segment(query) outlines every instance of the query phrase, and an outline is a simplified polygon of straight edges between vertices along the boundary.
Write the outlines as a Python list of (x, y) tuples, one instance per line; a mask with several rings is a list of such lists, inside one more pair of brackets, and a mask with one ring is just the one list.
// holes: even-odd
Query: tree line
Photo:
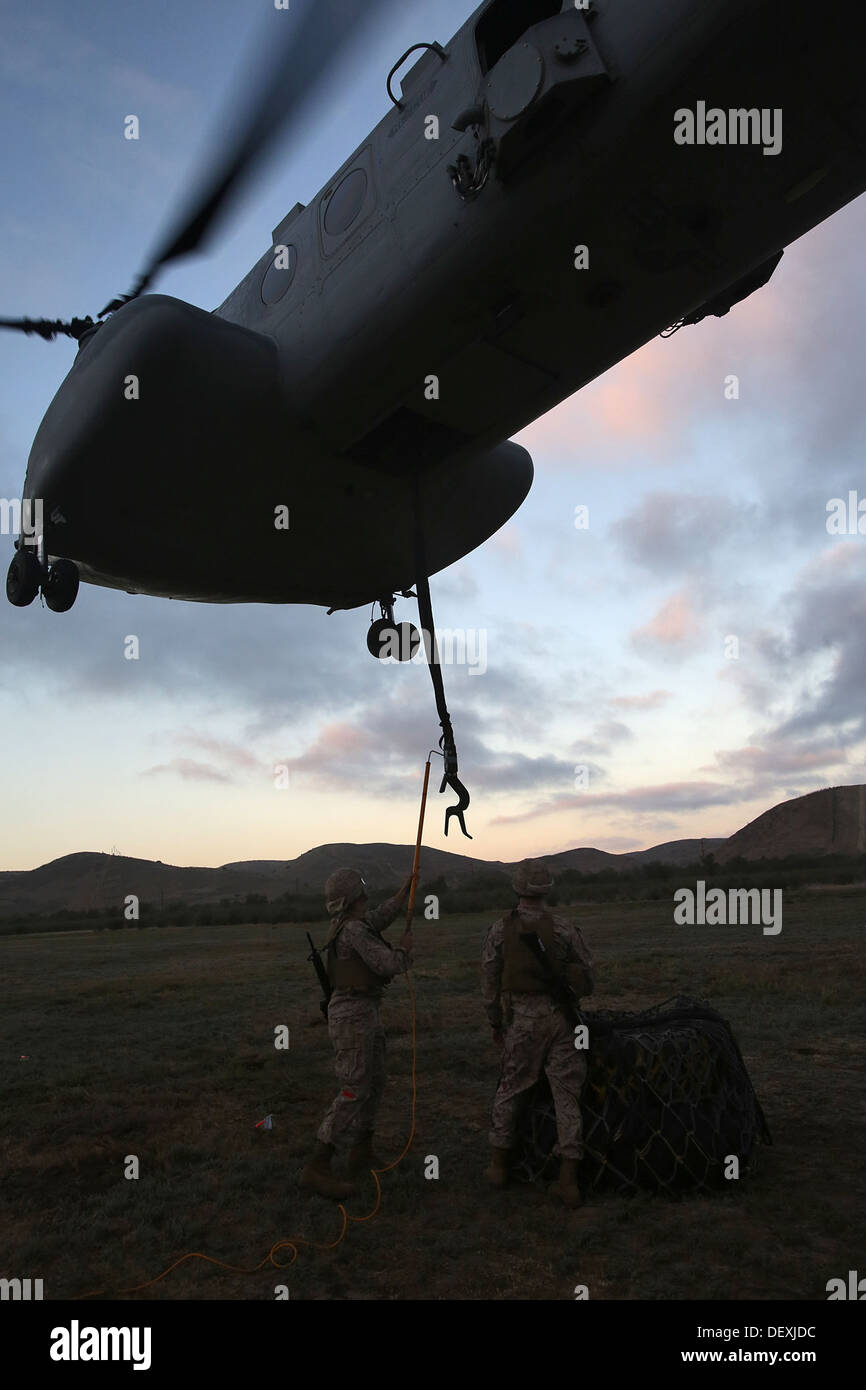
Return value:
[[(791, 891), (813, 883), (845, 885), (866, 879), (866, 855), (792, 855), (781, 859), (749, 861), (741, 857), (719, 866), (712, 853), (689, 865), (680, 866), (654, 861), (623, 870), (607, 867), (591, 873), (569, 868), (557, 872), (549, 903), (558, 908), (615, 902), (638, 902), (671, 900), (675, 889), (700, 879), (718, 888), (778, 888)], [(0, 935), (83, 930), (112, 931), (168, 927), (315, 924), (328, 921), (322, 894), (285, 893), (272, 899), (258, 892), (208, 903), (190, 903), (178, 899), (164, 903), (141, 902), (137, 920), (127, 920), (123, 905), (81, 910), (63, 909), (48, 913), (12, 913), (0, 919)], [(444, 876), (420, 881), (416, 899), (416, 916), (423, 917), (425, 899), (436, 897), (439, 916), (480, 912), (500, 913), (514, 906), (515, 897), (507, 875), (493, 872), (477, 874), (458, 886), (449, 886)], [(399, 888), (396, 883), (373, 893), (373, 902), (383, 900)]]

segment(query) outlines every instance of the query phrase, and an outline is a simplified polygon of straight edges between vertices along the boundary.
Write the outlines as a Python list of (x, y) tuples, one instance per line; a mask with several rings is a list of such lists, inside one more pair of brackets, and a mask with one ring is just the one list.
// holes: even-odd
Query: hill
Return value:
[(719, 864), (741, 856), (747, 860), (780, 859), (793, 855), (811, 856), (828, 854), (853, 855), (866, 853), (866, 785), (851, 785), (823, 789), (775, 806), (731, 836), (715, 854)]
[[(130, 894), (155, 905), (176, 901), (188, 905), (242, 901), (253, 896), (266, 900), (321, 895), (325, 880), (334, 870), (347, 864), (359, 868), (374, 895), (400, 883), (411, 869), (413, 845), (339, 843), (316, 847), (291, 860), (241, 860), (216, 867), (184, 867), (118, 855), (83, 852), (66, 855), (30, 871), (0, 871), (0, 917), (106, 908)], [(721, 865), (739, 857), (749, 861), (830, 854), (853, 855), (866, 853), (866, 786), (854, 785), (824, 789), (778, 804), (728, 838), (682, 839), (627, 853), (613, 854), (590, 847), (573, 848), (546, 857), (554, 872), (570, 870), (591, 875), (607, 868), (624, 873), (657, 861), (678, 867), (697, 863), (710, 852)], [(421, 860), (422, 882), (441, 880), (450, 888), (480, 887), (510, 876), (511, 862), (485, 860), (425, 846)]]

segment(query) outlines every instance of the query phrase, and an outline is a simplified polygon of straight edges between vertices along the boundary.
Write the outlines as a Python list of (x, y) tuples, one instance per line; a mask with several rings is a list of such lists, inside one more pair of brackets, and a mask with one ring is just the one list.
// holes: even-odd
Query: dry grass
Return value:
[[(765, 939), (758, 928), (674, 927), (664, 903), (614, 905), (582, 911), (580, 921), (598, 962), (599, 1006), (639, 1008), (679, 992), (709, 999), (733, 1024), (774, 1137), (753, 1177), (714, 1197), (600, 1199), (570, 1214), (537, 1189), (487, 1190), (480, 1175), (487, 1160), (487, 1112), (498, 1069), (478, 996), (478, 951), (486, 917), (456, 917), (417, 926), (418, 1118), (415, 1145), (400, 1167), (383, 1178), (383, 1207), (372, 1221), (353, 1225), (337, 1251), (302, 1248), (292, 1269), (239, 1276), (193, 1260), (135, 1298), (271, 1299), (279, 1282), (296, 1298), (569, 1299), (580, 1282), (594, 1299), (824, 1299), (826, 1281), (862, 1264), (864, 1084), (863, 896), (848, 892), (787, 902), (782, 935)], [(298, 1194), (296, 1178), (334, 1085), (330, 1050), (302, 929), (252, 926), (7, 939), (0, 942), (0, 965), (9, 990), (2, 1023), (5, 1106), (0, 1123), (2, 1276), (43, 1277), (48, 1299), (125, 1287), (153, 1277), (186, 1251), (198, 1250), (245, 1268), (257, 1264), (277, 1240), (299, 1235), (326, 1244), (340, 1232), (340, 1215), (333, 1205)], [(387, 1163), (403, 1148), (409, 1122), (410, 1016), (405, 981), (398, 981), (385, 1001), (389, 1036), (389, 1084), (380, 1124), (379, 1157)], [(369, 1212), (374, 1196), (373, 1180), (347, 1205), (354, 1216)], [(292, 1029), (289, 1052), (274, 1050), (274, 1027), (284, 1022)], [(137, 1182), (123, 1179), (124, 1158), (134, 1153), (141, 1163)], [(424, 1179), (425, 1156), (439, 1157), (439, 1181)], [(276, 1116), (273, 1133), (254, 1129), (267, 1112)]]

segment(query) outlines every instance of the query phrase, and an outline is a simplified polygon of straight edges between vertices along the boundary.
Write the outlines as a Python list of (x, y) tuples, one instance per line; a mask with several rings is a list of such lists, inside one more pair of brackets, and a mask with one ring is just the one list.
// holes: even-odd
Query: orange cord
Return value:
[[(321, 1250), (334, 1250), (344, 1239), (350, 1222), (360, 1224), (371, 1220), (378, 1212), (381, 1206), (382, 1192), (379, 1176), (397, 1167), (410, 1150), (414, 1141), (416, 1126), (416, 1107), (417, 1091), (416, 1068), (417, 1059), (415, 998), (411, 972), (406, 972), (410, 992), (412, 1053), (411, 1081), (412, 1085), (410, 1134), (403, 1151), (392, 1163), (381, 1169), (370, 1171), (376, 1184), (377, 1194), (373, 1209), (365, 1216), (357, 1217), (348, 1214), (343, 1204), (337, 1204), (342, 1216), (342, 1229), (336, 1240), (327, 1244), (308, 1240), (302, 1237), (277, 1241), (260, 1263), (251, 1268), (237, 1267), (200, 1252), (189, 1252), (180, 1257), (153, 1279), (129, 1288), (114, 1290), (115, 1294), (129, 1294), (151, 1287), (188, 1260), (200, 1259), (232, 1272), (242, 1274), (256, 1274), (269, 1263), (276, 1269), (285, 1269), (296, 1262), (299, 1245)], [(275, 1258), (276, 1252), (286, 1248), (293, 1250), (292, 1259), (280, 1263)], [(107, 1290), (99, 1290), (77, 1295), (77, 1300), (106, 1296)]]

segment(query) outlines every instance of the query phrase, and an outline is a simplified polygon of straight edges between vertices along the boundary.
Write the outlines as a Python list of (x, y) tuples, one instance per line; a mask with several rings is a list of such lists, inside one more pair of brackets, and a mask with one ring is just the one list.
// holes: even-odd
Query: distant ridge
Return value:
[(835, 854), (853, 855), (866, 853), (866, 786), (858, 784), (819, 790), (771, 808), (730, 837), (716, 854), (718, 862), (723, 863), (740, 856), (749, 860), (781, 858), (796, 854), (811, 855)]
[[(320, 894), (328, 874), (347, 864), (359, 868), (374, 894), (401, 882), (411, 868), (413, 845), (341, 843), (316, 847), (291, 860), (256, 860), (232, 862), (219, 867), (182, 867), (119, 855), (83, 852), (66, 855), (30, 871), (0, 871), (0, 915), (99, 910), (132, 893), (151, 903), (175, 901), (197, 905), (256, 894), (271, 899), (289, 895)], [(712, 853), (720, 865), (740, 856), (747, 860), (821, 854), (866, 854), (866, 786), (860, 784), (824, 789), (781, 803), (762, 814), (729, 838), (682, 839), (619, 855), (589, 847), (575, 848), (544, 857), (553, 870), (593, 873), (606, 869), (625, 871), (654, 861), (674, 865), (689, 865)], [(449, 887), (466, 887), (475, 879), (509, 875), (511, 862), (487, 861), (426, 846), (422, 851), (421, 872), (424, 881), (443, 878)]]

